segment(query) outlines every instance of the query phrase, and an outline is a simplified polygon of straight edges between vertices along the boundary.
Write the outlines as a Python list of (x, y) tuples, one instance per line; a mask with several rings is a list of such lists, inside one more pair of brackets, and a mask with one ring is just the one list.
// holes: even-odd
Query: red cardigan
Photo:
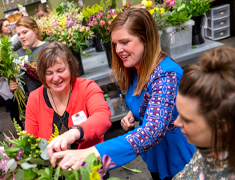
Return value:
[[(78, 77), (73, 87), (68, 105), (66, 109), (69, 115), (68, 123), (68, 127), (73, 126), (72, 116), (78, 112), (83, 110), (87, 117), (86, 121), (78, 125), (84, 129), (84, 141), (79, 143), (79, 149), (87, 148), (99, 143), (103, 142), (103, 138), (105, 133), (111, 127), (110, 116), (111, 114), (108, 106), (103, 97), (103, 92), (100, 88), (94, 81), (88, 80)], [(41, 87), (30, 93), (27, 104), (26, 109), (25, 129), (27, 133), (32, 134), (36, 138), (40, 137), (49, 140), (52, 134), (53, 118), (54, 114), (54, 110), (48, 107), (45, 101), (43, 94), (43, 85)]]

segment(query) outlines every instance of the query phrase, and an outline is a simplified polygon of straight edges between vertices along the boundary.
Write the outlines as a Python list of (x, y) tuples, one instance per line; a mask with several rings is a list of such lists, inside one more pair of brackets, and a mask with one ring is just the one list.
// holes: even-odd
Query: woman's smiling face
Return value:
[(127, 68), (135, 67), (138, 70), (140, 67), (141, 62), (144, 52), (144, 43), (136, 36), (129, 34), (129, 33), (125, 27), (122, 28), (117, 30), (112, 31), (111, 38), (111, 40), (114, 46), (115, 46), (115, 50), (117, 54), (123, 62), (124, 66)]

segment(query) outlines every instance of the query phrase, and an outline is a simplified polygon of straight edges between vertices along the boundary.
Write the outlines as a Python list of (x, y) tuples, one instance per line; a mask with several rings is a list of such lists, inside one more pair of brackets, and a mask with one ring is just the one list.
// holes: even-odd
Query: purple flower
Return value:
[(54, 39), (53, 38), (50, 34), (49, 39), (50, 40)]
[[(14, 140), (15, 138), (14, 137), (10, 137), (6, 136), (5, 139), (8, 140)], [(8, 147), (13, 147), (15, 145), (11, 143), (7, 144), (10, 146)]]
[(7, 153), (4, 153), (0, 152), (4, 157), (5, 158), (1, 160), (0, 163), (0, 170), (3, 172), (5, 172), (5, 166), (6, 166), (8, 161), (9, 161), (10, 158), (5, 154)]
[(116, 164), (113, 162), (111, 162), (111, 157), (110, 157), (105, 154), (104, 156), (103, 154), (102, 161), (102, 166), (103, 164), (102, 171), (105, 172), (108, 170), (108, 169), (116, 167)]
[(88, 165), (87, 162), (83, 161), (79, 163), (79, 166), (84, 167), (82, 166)]
[(22, 159), (22, 158), (24, 151), (25, 150), (21, 149), (17, 151), (17, 155), (16, 156), (17, 160)]

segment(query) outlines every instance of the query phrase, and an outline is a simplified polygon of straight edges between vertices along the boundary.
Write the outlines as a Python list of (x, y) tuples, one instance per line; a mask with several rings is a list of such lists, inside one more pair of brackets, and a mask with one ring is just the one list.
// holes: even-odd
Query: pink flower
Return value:
[(174, 0), (166, 0), (165, 4), (167, 5), (174, 6), (176, 3), (176, 1)]
[(130, 2), (127, 2), (127, 5), (128, 7), (132, 5), (131, 4)]
[(98, 22), (95, 22), (94, 25), (98, 25)]
[(99, 14), (98, 16), (97, 14), (96, 18), (100, 18)]
[(105, 21), (103, 20), (102, 21), (101, 19), (100, 24), (102, 28), (105, 24)]
[(107, 19), (109, 19), (111, 17), (108, 13), (107, 15)]
[(103, 14), (104, 13), (100, 12), (100, 16), (103, 16)]
[(112, 22), (112, 20), (109, 20), (108, 23), (109, 26)]

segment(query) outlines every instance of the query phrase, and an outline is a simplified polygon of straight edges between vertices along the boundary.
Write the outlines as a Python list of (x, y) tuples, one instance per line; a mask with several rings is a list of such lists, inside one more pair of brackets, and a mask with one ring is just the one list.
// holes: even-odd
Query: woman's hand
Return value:
[(70, 129), (70, 130), (57, 137), (53, 139), (52, 140), (47, 147), (47, 151), (50, 159), (52, 158), (53, 154), (55, 151), (58, 152), (67, 150), (68, 145), (72, 144), (73, 143), (78, 139), (80, 138), (80, 131), (77, 129)]
[(10, 84), (9, 89), (10, 87), (10, 92), (14, 93), (15, 89), (19, 88), (18, 87), (18, 83), (12, 80), (10, 80)]
[(135, 118), (132, 112), (130, 110), (127, 115), (121, 120), (121, 125), (124, 130), (127, 131), (135, 126), (134, 125)]
[[(54, 153), (50, 159), (51, 164), (52, 164), (54, 168), (56, 164), (60, 166), (63, 170), (67, 170), (67, 169), (71, 168), (75, 170), (77, 170), (86, 157), (93, 153), (95, 153), (95, 156), (99, 159), (100, 159), (100, 155), (96, 148), (94, 146), (87, 149), (77, 150), (68, 150)], [(61, 157), (62, 159), (59, 163), (58, 161)]]

